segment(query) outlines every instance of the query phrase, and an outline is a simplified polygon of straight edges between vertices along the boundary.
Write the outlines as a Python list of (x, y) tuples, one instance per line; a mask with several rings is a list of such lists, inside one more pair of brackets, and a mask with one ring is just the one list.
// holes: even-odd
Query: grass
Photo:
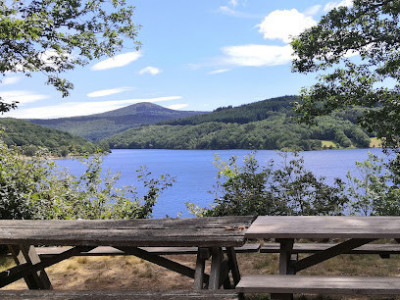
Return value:
[[(75, 257), (64, 261), (47, 269), (48, 274), (56, 290), (71, 289), (83, 290), (90, 289), (94, 290), (99, 289), (174, 290), (192, 289), (193, 280), (160, 267), (133, 256), (115, 256), (113, 257)], [(382, 259), (377, 255), (342, 255), (298, 273), (303, 275), (362, 276), (385, 276), (400, 277), (400, 255), (394, 255), (389, 259)], [(276, 274), (278, 269), (278, 254), (250, 253), (248, 254), (238, 254), (238, 260), (241, 274)], [(386, 297), (336, 296), (296, 295), (295, 300), (371, 300), (380, 299), (391, 300), (400, 298)], [(193, 268), (195, 265), (195, 255), (175, 255), (168, 258)], [(3, 258), (0, 262), (0, 271), (13, 265), (12, 260)], [(5, 288), (11, 289), (26, 289), (25, 283), (21, 280)], [(269, 299), (269, 295), (248, 295), (247, 299), (254, 300)], [(209, 262), (205, 272), (209, 272)]]
[(375, 137), (374, 137), (370, 139), (370, 148), (378, 148), (382, 147), (382, 143), (381, 140)]
[(325, 140), (321, 140), (321, 147), (324, 148), (331, 149), (335, 149), (339, 148), (333, 141)]

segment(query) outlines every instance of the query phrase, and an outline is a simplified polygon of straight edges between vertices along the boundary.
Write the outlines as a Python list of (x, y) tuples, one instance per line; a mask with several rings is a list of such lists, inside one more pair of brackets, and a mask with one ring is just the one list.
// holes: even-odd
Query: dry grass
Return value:
[[(192, 279), (185, 277), (135, 257), (114, 256), (116, 257), (77, 257), (69, 259), (47, 269), (47, 271), (55, 289), (63, 290), (74, 289), (112, 289), (163, 290), (190, 289), (192, 285)], [(318, 275), (377, 276), (389, 276), (400, 277), (400, 255), (394, 255), (389, 259), (382, 259), (377, 255), (342, 255), (299, 273), (305, 275)], [(276, 274), (278, 267), (278, 255), (272, 254), (250, 253), (252, 254), (238, 254), (239, 266), (242, 274)], [(326, 300), (395, 299), (389, 298), (342, 296), (329, 297), (297, 295), (297, 300)], [(195, 255), (176, 255), (168, 257), (192, 268), (195, 264)], [(5, 288), (9, 289), (26, 289), (25, 283), (21, 280)], [(268, 299), (267, 295), (248, 296), (250, 300)], [(12, 265), (9, 259), (5, 264)]]

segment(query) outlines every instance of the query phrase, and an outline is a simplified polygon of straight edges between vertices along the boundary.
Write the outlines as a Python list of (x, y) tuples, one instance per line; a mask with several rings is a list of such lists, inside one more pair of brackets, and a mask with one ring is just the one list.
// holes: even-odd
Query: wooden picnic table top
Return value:
[(337, 238), (374, 239), (391, 238), (396, 239), (400, 238), (400, 217), (378, 217), (372, 216), (364, 217), (342, 216), (259, 216), (252, 224), (245, 234), (246, 238), (250, 239), (273, 238), (277, 239), (316, 238)]
[(244, 245), (245, 240), (244, 233), (251, 223), (254, 217), (236, 217), (219, 217), (176, 219), (117, 220), (0, 220), (0, 244), (44, 245), (53, 246), (109, 246), (154, 247), (160, 246), (177, 247), (232, 247)]

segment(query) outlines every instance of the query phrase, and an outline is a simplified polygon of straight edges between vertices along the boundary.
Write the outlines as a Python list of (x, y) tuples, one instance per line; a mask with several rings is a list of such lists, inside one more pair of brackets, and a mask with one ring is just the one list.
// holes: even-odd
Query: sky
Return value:
[(66, 78), (74, 83), (74, 88), (69, 97), (65, 98), (51, 86), (45, 85), (46, 78), (41, 74), (34, 74), (30, 78), (17, 73), (5, 75), (0, 84), (0, 96), (9, 100), (16, 100), (20, 102), (17, 109), (2, 115), (2, 117), (29, 118), (40, 118), (45, 119), (86, 115), (104, 112), (141, 102), (151, 102), (172, 109), (180, 110), (211, 111), (222, 106), (237, 106), (279, 96), (299, 94), (302, 87), (310, 86), (316, 80), (316, 74), (298, 74), (291, 71), (292, 50), (289, 43), (291, 39), (305, 29), (317, 24), (320, 18), (334, 7), (351, 5), (351, 0), (326, 1), (322, 0), (288, 0), (282, 1), (258, 0), (126, 0), (135, 7), (134, 23), (141, 26), (136, 39), (142, 43), (140, 50), (136, 51), (133, 46), (124, 49), (114, 57), (93, 61), (90, 64), (62, 74)]

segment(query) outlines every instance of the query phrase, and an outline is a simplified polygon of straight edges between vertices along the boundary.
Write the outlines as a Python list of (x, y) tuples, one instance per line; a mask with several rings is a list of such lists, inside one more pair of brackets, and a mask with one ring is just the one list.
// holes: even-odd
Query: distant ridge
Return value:
[(131, 105), (123, 108), (103, 113), (84, 116), (66, 118), (50, 119), (29, 119), (30, 122), (43, 126), (68, 132), (72, 134), (84, 137), (91, 141), (99, 141), (126, 130), (143, 125), (147, 125), (169, 120), (189, 117), (204, 113), (197, 111), (179, 111), (166, 108), (153, 103), (144, 102)]

